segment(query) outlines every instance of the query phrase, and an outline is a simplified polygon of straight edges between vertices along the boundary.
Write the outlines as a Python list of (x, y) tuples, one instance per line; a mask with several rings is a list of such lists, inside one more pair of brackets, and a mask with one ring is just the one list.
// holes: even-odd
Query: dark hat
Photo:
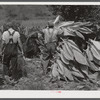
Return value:
[(49, 27), (54, 26), (54, 25), (53, 21), (48, 21), (48, 25)]
[(15, 31), (17, 28), (17, 24), (13, 21), (8, 23), (7, 24), (8, 28), (13, 28)]

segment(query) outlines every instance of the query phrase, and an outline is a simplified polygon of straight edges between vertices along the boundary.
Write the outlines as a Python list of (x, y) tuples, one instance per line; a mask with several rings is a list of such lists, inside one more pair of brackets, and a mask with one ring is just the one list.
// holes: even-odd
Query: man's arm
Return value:
[(2, 39), (1, 46), (1, 54), (5, 53), (4, 52), (5, 45), (5, 41), (3, 40)]
[(5, 33), (2, 34), (1, 43), (1, 54), (3, 54), (6, 42), (5, 44)]
[(23, 54), (23, 52), (22, 43), (20, 39), (20, 35), (19, 33), (18, 40), (18, 47), (21, 53)]

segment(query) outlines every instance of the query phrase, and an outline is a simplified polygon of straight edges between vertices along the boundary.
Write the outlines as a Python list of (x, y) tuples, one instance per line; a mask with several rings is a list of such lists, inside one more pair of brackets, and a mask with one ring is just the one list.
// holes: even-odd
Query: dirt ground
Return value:
[[(26, 67), (27, 73), (27, 77), (24, 77), (20, 78), (18, 83), (14, 85), (7, 84), (3, 84), (2, 79), (1, 77), (0, 80), (0, 89), (3, 90), (99, 90), (100, 88), (97, 84), (93, 84), (93, 83), (87, 81), (81, 82), (82, 81), (67, 82), (62, 80), (54, 81), (55, 82), (50, 81), (51, 77), (50, 73), (49, 73), (46, 75), (43, 74), (43, 69), (42, 71), (41, 63), (40, 59), (36, 58), (35, 58), (31, 60), (26, 62), (26, 66), (23, 67)], [(0, 71), (1, 69), (0, 74), (2, 74), (2, 66), (1, 64)]]

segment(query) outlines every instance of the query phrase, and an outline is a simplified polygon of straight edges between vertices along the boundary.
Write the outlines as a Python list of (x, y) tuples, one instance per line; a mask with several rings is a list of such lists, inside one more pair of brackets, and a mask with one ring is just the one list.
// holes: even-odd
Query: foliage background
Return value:
[[(23, 23), (27, 26), (31, 26), (33, 22), (35, 23), (33, 24), (37, 24), (35, 22), (39, 23), (39, 25), (43, 26), (42, 23), (46, 24), (46, 20), (47, 21), (51, 19), (54, 19), (58, 14), (62, 16), (64, 20), (68, 20), (81, 21), (85, 21), (100, 22), (100, 6), (98, 5), (47, 5), (49, 6), (42, 5), (44, 6), (38, 5), (32, 5), (34, 6), (30, 5), (25, 6), (23, 5), (0, 5), (0, 27), (1, 25), (1, 24), (7, 21), (9, 21), (16, 20), (21, 22), (19, 23)], [(26, 23), (30, 23), (31, 25), (26, 25)]]
[(64, 20), (68, 20), (81, 21), (79, 20), (84, 21), (99, 21), (100, 19), (100, 6), (94, 5), (95, 6), (91, 5), (81, 5), (83, 6), (79, 5), (56, 5), (58, 6), (54, 5), (52, 6), (48, 6), (54, 15), (56, 15), (60, 14), (64, 19)]

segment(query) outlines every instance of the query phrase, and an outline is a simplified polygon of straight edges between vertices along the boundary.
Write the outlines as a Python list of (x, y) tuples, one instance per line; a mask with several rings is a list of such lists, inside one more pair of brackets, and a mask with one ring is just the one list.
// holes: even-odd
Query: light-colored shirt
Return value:
[[(9, 32), (14, 35), (13, 36), (12, 38), (14, 43), (17, 43), (18, 42), (18, 40), (20, 38), (20, 35), (19, 32), (16, 31), (14, 32), (14, 30), (11, 28), (8, 31), (6, 31), (2, 34), (2, 39), (6, 44), (9, 43), (10, 35)], [(13, 32), (15, 33), (13, 34)], [(8, 32), (8, 31), (10, 31)]]
[(59, 35), (63, 33), (64, 32), (60, 29), (54, 28), (50, 28), (46, 27), (48, 28), (43, 29), (44, 37), (44, 42), (47, 43), (52, 42), (56, 42), (58, 40), (57, 35)]

